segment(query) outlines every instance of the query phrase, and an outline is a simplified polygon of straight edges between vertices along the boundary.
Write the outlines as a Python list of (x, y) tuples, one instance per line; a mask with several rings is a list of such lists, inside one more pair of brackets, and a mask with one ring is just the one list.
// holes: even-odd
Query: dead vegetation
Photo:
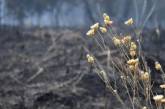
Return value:
[[(97, 109), (101, 109), (105, 107), (121, 108), (118, 101), (114, 99), (108, 99), (114, 96), (106, 90), (104, 84), (100, 78), (94, 73), (95, 71), (92, 67), (87, 64), (86, 57), (86, 53), (84, 47), (85, 41), (86, 39), (82, 33), (83, 32), (79, 32), (68, 30), (58, 30), (58, 32), (54, 30), (47, 30), (47, 29), (31, 31), (32, 30), (26, 30), (6, 27), (0, 29), (0, 95), (0, 108), (5, 109), (55, 109), (53, 108), (62, 109), (90, 109), (94, 108)], [(92, 47), (93, 45), (92, 41), (86, 42), (89, 49), (97, 54), (97, 58), (101, 60), (104, 65), (107, 61), (103, 59), (105, 58), (107, 52), (97, 53), (99, 47)], [(156, 80), (154, 85), (156, 92), (161, 92), (158, 88), (161, 83), (160, 75), (154, 74), (153, 79)], [(120, 91), (120, 96), (126, 97), (124, 92)], [(153, 66), (153, 61), (149, 59), (150, 66)], [(152, 50), (154, 44), (152, 43), (152, 47), (149, 46), (148, 50)], [(115, 55), (119, 53), (115, 51), (111, 51)], [(148, 52), (147, 53), (152, 56), (152, 53)], [(164, 63), (162, 58), (160, 63)], [(126, 103), (129, 105), (129, 102)], [(163, 35), (163, 31), (161, 34)], [(152, 32), (149, 33), (153, 34)]]

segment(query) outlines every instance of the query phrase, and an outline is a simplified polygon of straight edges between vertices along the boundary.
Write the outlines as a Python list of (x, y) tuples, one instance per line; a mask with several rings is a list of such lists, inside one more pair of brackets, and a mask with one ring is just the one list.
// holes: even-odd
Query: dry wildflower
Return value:
[(131, 59), (127, 61), (127, 64), (130, 65), (136, 65), (138, 63), (139, 59), (138, 58), (136, 59)]
[(131, 36), (125, 36), (124, 38), (123, 36), (122, 43), (125, 44), (129, 44), (131, 40)]
[(121, 44), (121, 43), (120, 39), (119, 39), (115, 37), (112, 38), (112, 39), (115, 46), (120, 46)]
[(99, 23), (98, 22), (94, 24), (90, 27), (90, 28), (96, 31), (99, 29)]
[(86, 34), (87, 36), (91, 36), (90, 37), (95, 35), (95, 30), (94, 29), (90, 29)]
[(135, 42), (131, 42), (130, 49), (131, 50), (136, 50), (137, 48), (137, 46)]
[(128, 66), (131, 71), (133, 71), (137, 70), (138, 66), (138, 63), (134, 64), (136, 65), (130, 65)]
[(159, 62), (155, 62), (155, 69), (157, 70), (161, 70), (162, 67), (161, 66)]
[(106, 33), (107, 31), (108, 30), (104, 27), (100, 27), (100, 31), (103, 33)]
[(108, 20), (104, 20), (105, 25), (108, 26), (112, 25), (113, 23), (113, 21)]
[(140, 76), (140, 79), (144, 81), (148, 81), (150, 77), (149, 73), (147, 72), (142, 72)]
[(162, 100), (164, 96), (162, 95), (157, 95), (152, 98), (156, 101), (154, 102), (161, 102), (161, 100)]
[(165, 89), (165, 84), (161, 84), (160, 87), (160, 88)]
[(105, 12), (103, 15), (105, 25), (108, 26), (112, 25), (113, 21), (112, 22), (110, 18)]
[(129, 69), (132, 71), (135, 71), (136, 69), (137, 68), (133, 65), (129, 65)]
[(131, 71), (135, 71), (138, 67), (138, 62), (139, 62), (138, 58), (136, 59), (131, 59), (127, 61), (128, 66)]
[(103, 15), (104, 20), (110, 21), (110, 17), (105, 13)]
[(131, 18), (129, 19), (123, 23), (126, 23), (124, 24), (129, 26), (133, 24), (133, 19)]
[(136, 51), (134, 50), (130, 50), (130, 52), (129, 52), (131, 57), (135, 57), (136, 55)]
[(93, 56), (88, 54), (86, 55), (87, 59), (88, 63), (89, 63), (93, 64), (95, 60)]

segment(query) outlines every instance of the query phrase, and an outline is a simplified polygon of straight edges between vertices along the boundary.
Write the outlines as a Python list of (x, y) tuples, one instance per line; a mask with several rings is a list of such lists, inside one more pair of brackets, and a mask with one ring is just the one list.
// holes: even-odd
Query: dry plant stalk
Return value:
[[(120, 88), (119, 89), (119, 85), (115, 85), (111, 83), (112, 80), (110, 80), (111, 75), (113, 75), (113, 79), (114, 83), (118, 81), (122, 82), (121, 85), (125, 88), (121, 90), (125, 92), (126, 92), (128, 96), (128, 98), (132, 106), (132, 108), (130, 109), (134, 109), (137, 107), (140, 109), (149, 109), (153, 107), (153, 105), (151, 102), (152, 99), (155, 100), (156, 106), (158, 109), (162, 107), (161, 106), (165, 104), (165, 100), (164, 95), (153, 95), (152, 91), (151, 76), (151, 72), (149, 66), (148, 66), (144, 56), (142, 53), (141, 44), (140, 40), (140, 36), (136, 36), (136, 40), (135, 38), (134, 40), (130, 33), (122, 36), (118, 34), (114, 29), (113, 31), (113, 23), (114, 23), (109, 16), (105, 13), (103, 14), (103, 18), (104, 24), (102, 25), (98, 23), (98, 22), (91, 26), (89, 30), (86, 34), (90, 38), (94, 39), (99, 46), (101, 50), (101, 52), (106, 52), (107, 54), (107, 68), (103, 65), (95, 58), (93, 54), (87, 54), (87, 58), (88, 62), (89, 63), (93, 65), (99, 77), (103, 80), (105, 84), (107, 89), (115, 96), (124, 107), (124, 108), (128, 108), (125, 103), (125, 102), (122, 98), (118, 92)], [(132, 26), (134, 22), (132, 18), (131, 18), (124, 22), (124, 25), (130, 27)], [(164, 72), (159, 62), (155, 61), (155, 69), (164, 73)], [(112, 55), (111, 50), (112, 50), (112, 46), (115, 46), (116, 50), (117, 50), (119, 55)], [(104, 42), (106, 42), (105, 38), (110, 39), (110, 41), (114, 43), (110, 45)], [(141, 101), (140, 98), (141, 98), (140, 94), (144, 95), (144, 100)], [(165, 89), (165, 85), (162, 83), (163, 84), (159, 87), (163, 89)], [(119, 61), (114, 60), (117, 57)]]

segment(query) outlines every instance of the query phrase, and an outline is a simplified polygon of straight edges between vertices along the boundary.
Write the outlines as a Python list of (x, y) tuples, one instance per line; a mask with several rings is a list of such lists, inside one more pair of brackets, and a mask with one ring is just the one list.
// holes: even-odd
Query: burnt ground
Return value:
[(54, 31), (52, 30), (48, 31), (44, 30), (28, 31), (24, 31), (19, 29), (9, 28), (3, 28), (0, 32), (0, 108), (3, 109), (76, 109), (80, 108), (83, 109), (99, 108), (103, 107), (104, 91), (104, 86), (100, 79), (95, 74), (90, 71), (90, 67), (86, 62), (84, 58), (83, 44), (80, 32), (73, 32), (69, 30), (62, 31)]
[[(5, 27), (0, 29), (0, 109), (104, 109), (106, 103), (110, 109), (122, 109), (119, 104), (115, 99), (112, 99), (112, 95), (106, 92), (104, 84), (92, 70), (88, 63), (85, 60), (85, 53), (84, 47), (85, 43), (82, 38), (84, 35), (80, 32), (68, 30), (33, 30), (35, 31), (12, 28)], [(144, 45), (147, 52), (145, 53), (158, 58), (162, 62), (164, 62), (164, 54), (165, 44), (163, 43), (165, 39), (162, 32), (157, 43), (154, 38), (151, 42), (151, 40), (146, 40)], [(155, 36), (157, 34), (153, 31), (148, 31)], [(145, 36), (151, 36), (146, 31), (147, 35)], [(160, 82), (158, 79), (158, 85)]]

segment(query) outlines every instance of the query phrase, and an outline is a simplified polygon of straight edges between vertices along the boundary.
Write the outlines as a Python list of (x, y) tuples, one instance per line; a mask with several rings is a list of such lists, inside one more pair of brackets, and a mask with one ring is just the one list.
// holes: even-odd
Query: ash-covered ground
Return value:
[[(110, 93), (105, 90), (104, 84), (99, 78), (92, 70), (89, 64), (87, 63), (85, 58), (86, 54), (84, 47), (86, 44), (84, 40), (84, 36), (83, 32), (74, 31), (70, 30), (37, 29), (33, 30), (29, 30), (14, 28), (5, 27), (0, 29), (0, 109), (104, 109), (106, 106), (110, 109), (123, 109), (116, 100)], [(164, 43), (165, 39), (163, 36), (163, 31), (161, 31), (158, 40), (157, 37), (157, 32), (148, 30), (144, 33), (146, 37), (144, 45), (145, 50), (146, 50), (145, 54), (149, 56), (157, 58), (164, 65), (165, 65), (164, 61), (165, 59), (164, 55), (165, 45)], [(157, 85), (161, 83), (158, 78)], [(151, 61), (151, 66), (153, 64)]]

